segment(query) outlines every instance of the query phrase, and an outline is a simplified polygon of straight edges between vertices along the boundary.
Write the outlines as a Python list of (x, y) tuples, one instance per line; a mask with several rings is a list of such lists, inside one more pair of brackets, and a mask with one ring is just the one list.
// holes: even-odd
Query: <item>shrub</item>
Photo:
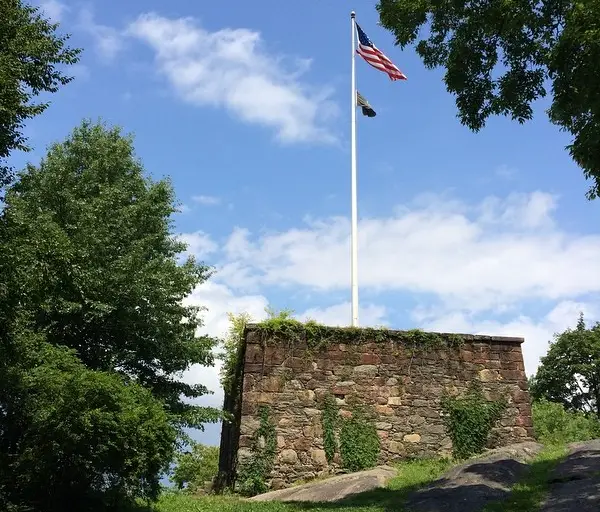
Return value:
[(380, 449), (380, 440), (375, 425), (365, 409), (360, 407), (354, 407), (350, 418), (342, 418), (339, 438), (340, 436), (340, 452), (342, 467), (349, 471), (358, 471), (374, 467), (376, 465)]
[(475, 380), (462, 398), (450, 397), (444, 397), (441, 404), (444, 415), (444, 421), (453, 445), (453, 454), (456, 459), (464, 459), (483, 452), (486, 446), (492, 428), (500, 418), (506, 406), (506, 402), (501, 400), (495, 401), (489, 401), (485, 399), (480, 384)]
[(203, 488), (205, 482), (212, 481), (218, 472), (219, 458), (219, 447), (215, 446), (207, 446), (200, 443), (192, 442), (190, 446), (191, 449), (183, 453), (178, 453), (175, 460), (176, 466), (170, 478), (172, 482), (176, 484), (179, 489), (185, 488), (188, 492), (195, 492)]
[(537, 440), (545, 444), (560, 444), (588, 440), (600, 437), (600, 421), (595, 417), (591, 416), (587, 416), (583, 413), (579, 412), (568, 411), (560, 404), (541, 399), (541, 400), (534, 402), (532, 408), (534, 429)]

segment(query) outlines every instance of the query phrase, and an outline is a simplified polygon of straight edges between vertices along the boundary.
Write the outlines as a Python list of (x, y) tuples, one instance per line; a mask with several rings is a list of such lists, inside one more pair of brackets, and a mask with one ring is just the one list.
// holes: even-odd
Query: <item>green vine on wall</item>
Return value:
[[(377, 462), (381, 447), (373, 416), (367, 408), (357, 403), (353, 404), (349, 407), (351, 415), (347, 417), (339, 417), (339, 409), (333, 396), (329, 394), (323, 398), (322, 408), (323, 445), (327, 460), (331, 463), (339, 449), (342, 468), (351, 472), (358, 471), (374, 467)], [(339, 431), (339, 447), (336, 438), (336, 431)]]
[(327, 460), (330, 464), (333, 460), (338, 448), (337, 446), (336, 433), (338, 418), (338, 408), (335, 399), (336, 398), (329, 394), (323, 398), (322, 413), (322, 417), (321, 417), (323, 433), (323, 441), (324, 449)]
[(270, 418), (270, 409), (266, 406), (259, 407), (259, 416), (260, 420), (259, 427), (254, 434), (251, 447), (251, 456), (243, 461), (238, 469), (236, 486), (241, 495), (252, 496), (266, 492), (268, 489), (267, 481), (273, 468), (274, 463), (277, 450), (276, 429)]
[(342, 467), (351, 472), (359, 471), (371, 468), (376, 466), (381, 447), (380, 441), (373, 418), (368, 409), (362, 406), (356, 405), (352, 408), (352, 416), (341, 419), (340, 436), (340, 455)]
[(301, 322), (288, 315), (270, 318), (253, 326), (264, 340), (275, 342), (300, 343), (304, 342), (309, 349), (324, 349), (332, 343), (358, 345), (370, 342), (377, 343), (393, 342), (417, 349), (432, 349), (445, 346), (458, 347), (464, 344), (463, 336), (453, 334), (443, 334), (427, 332), (417, 329), (402, 331), (395, 331), (382, 327), (368, 327), (364, 328), (352, 327), (333, 327), (321, 325), (312, 320)]
[(456, 459), (464, 459), (483, 452), (489, 439), (491, 431), (506, 409), (507, 402), (504, 398), (493, 401), (486, 400), (481, 385), (478, 381), (473, 381), (464, 396), (460, 397), (443, 396), (441, 403), (445, 425), (453, 445), (453, 454)]

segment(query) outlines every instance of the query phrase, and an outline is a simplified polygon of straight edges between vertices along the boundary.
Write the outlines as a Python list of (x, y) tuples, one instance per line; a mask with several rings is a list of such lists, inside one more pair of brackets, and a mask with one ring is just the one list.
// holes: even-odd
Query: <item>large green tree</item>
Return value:
[(5, 286), (5, 294), (33, 319), (32, 330), (43, 333), (48, 343), (73, 349), (86, 367), (93, 370), (118, 372), (136, 381), (165, 403), (166, 410), (177, 418), (180, 427), (201, 427), (203, 422), (217, 420), (218, 411), (193, 405), (189, 400), (207, 393), (205, 386), (181, 382), (181, 374), (193, 364), (212, 365), (215, 339), (196, 334), (202, 324), (199, 307), (187, 304), (184, 299), (210, 275), (210, 269), (191, 258), (180, 262), (185, 246), (172, 235), (172, 215), (176, 210), (173, 190), (168, 180), (153, 181), (146, 177), (141, 163), (135, 156), (131, 137), (121, 134), (119, 129), (85, 121), (63, 142), (54, 144), (38, 166), (29, 165), (7, 192), (2, 224), (5, 251), (3, 264), (10, 272), (12, 283)]
[(67, 47), (68, 36), (61, 36), (56, 33), (58, 25), (50, 22), (41, 15), (38, 7), (33, 7), (19, 0), (0, 0), (0, 190), (11, 181), (13, 173), (6, 160), (12, 150), (29, 150), (23, 130), (25, 122), (43, 112), (49, 105), (48, 101), (33, 101), (42, 93), (54, 93), (63, 85), (67, 84), (73, 78), (63, 73), (62, 66), (77, 63), (80, 50)]
[(551, 122), (572, 135), (574, 139), (567, 149), (591, 183), (587, 198), (593, 199), (600, 195), (600, 67), (600, 0), (548, 0), (544, 1), (514, 0), (458, 0), (450, 2), (435, 0), (380, 0), (377, 7), (382, 26), (393, 32), (397, 43), (402, 47), (413, 44), (427, 68), (443, 67), (446, 71), (444, 79), (448, 91), (455, 95), (460, 121), (472, 130), (479, 131), (491, 115), (506, 115), (521, 123), (533, 118), (533, 102), (551, 92), (552, 100), (548, 113)]
[(547, 355), (541, 358), (541, 363), (530, 385), (533, 398), (537, 400), (542, 399), (561, 404), (569, 411), (591, 412), (600, 418), (600, 322), (587, 329), (582, 315), (579, 320), (575, 329), (569, 329), (556, 336), (555, 341), (550, 345)]

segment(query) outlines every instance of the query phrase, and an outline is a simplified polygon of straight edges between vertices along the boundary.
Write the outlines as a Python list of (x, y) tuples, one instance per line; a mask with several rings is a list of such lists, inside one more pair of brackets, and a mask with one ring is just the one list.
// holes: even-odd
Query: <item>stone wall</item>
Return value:
[[(472, 380), (479, 380), (488, 399), (508, 396), (508, 406), (492, 434), (490, 446), (498, 446), (532, 438), (531, 408), (521, 348), (522, 338), (443, 334), (437, 338), (446, 341), (426, 349), (418, 349), (409, 332), (391, 331), (384, 341), (369, 338), (369, 330), (361, 330), (360, 341), (349, 339), (347, 330), (340, 343), (336, 342), (334, 328), (327, 343), (317, 349), (311, 348), (301, 336), (292, 342), (270, 336), (256, 326), (249, 326), (245, 335), (245, 349), (242, 353), (243, 367), (239, 419), (234, 429), (237, 442), (235, 448), (240, 459), (248, 455), (252, 436), (258, 427), (258, 410), (261, 405), (269, 406), (272, 420), (276, 426), (278, 451), (272, 476), (272, 488), (283, 487), (298, 479), (306, 479), (339, 470), (339, 459), (328, 465), (323, 448), (320, 401), (328, 392), (335, 396), (342, 415), (351, 414), (346, 408), (348, 400), (357, 398), (376, 413), (376, 426), (381, 442), (380, 463), (388, 463), (410, 456), (425, 456), (450, 453), (452, 446), (441, 417), (440, 400), (444, 393), (458, 395), (464, 392)], [(235, 470), (231, 466), (220, 468), (225, 472)], [(456, 345), (457, 335), (463, 341)]]

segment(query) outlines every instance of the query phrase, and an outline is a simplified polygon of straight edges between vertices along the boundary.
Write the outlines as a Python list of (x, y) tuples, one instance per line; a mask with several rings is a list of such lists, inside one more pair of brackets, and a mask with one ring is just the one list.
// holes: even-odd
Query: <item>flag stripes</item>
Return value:
[(378, 49), (375, 46), (357, 23), (356, 26), (359, 40), (358, 44), (357, 53), (369, 64), (375, 68), (387, 74), (391, 80), (407, 80), (407, 77), (402, 73), (398, 67), (393, 64), (391, 60)]

